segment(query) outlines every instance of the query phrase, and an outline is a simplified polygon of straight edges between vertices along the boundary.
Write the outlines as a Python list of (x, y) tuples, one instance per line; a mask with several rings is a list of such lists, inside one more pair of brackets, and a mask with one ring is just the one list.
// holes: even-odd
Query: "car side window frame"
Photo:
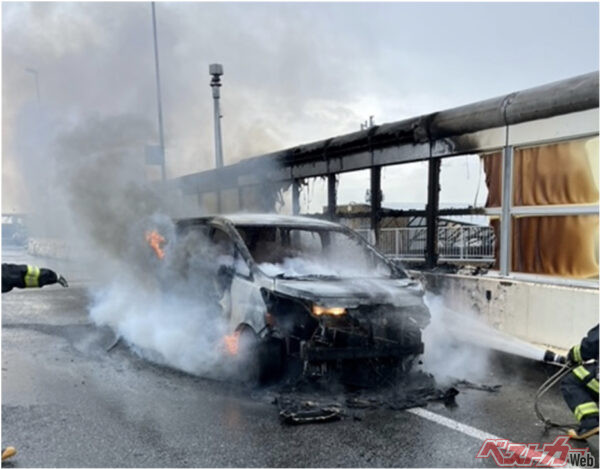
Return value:
[[(223, 233), (233, 245), (233, 275), (237, 276), (250, 281), (253, 281), (253, 277), (252, 270), (248, 262), (245, 258), (236, 242), (234, 238), (224, 227), (217, 225), (211, 224), (209, 231), (209, 241), (214, 245), (214, 236), (217, 230)], [(237, 267), (237, 262), (242, 262), (246, 268), (247, 274), (240, 272)]]

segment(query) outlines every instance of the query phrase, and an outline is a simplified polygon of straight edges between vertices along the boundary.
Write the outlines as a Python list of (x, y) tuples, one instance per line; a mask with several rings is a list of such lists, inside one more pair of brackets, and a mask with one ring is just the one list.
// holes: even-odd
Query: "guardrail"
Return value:
[[(441, 260), (474, 261), (493, 261), (495, 256), (494, 248), (495, 244), (495, 237), (493, 228), (488, 226), (454, 226), (450, 227), (438, 227), (438, 254)], [(400, 228), (381, 228), (380, 237), (377, 247), (386, 256), (402, 259), (425, 259), (426, 241), (426, 227), (404, 227)], [(356, 229), (355, 231), (372, 244), (375, 244), (374, 233), (368, 229)]]

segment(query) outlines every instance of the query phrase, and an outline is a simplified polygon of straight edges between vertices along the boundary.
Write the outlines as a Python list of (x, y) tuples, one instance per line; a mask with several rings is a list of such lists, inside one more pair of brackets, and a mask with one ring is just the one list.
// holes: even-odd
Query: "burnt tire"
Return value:
[(260, 339), (251, 327), (245, 326), (240, 330), (239, 345), (238, 376), (244, 382), (251, 385), (258, 384), (263, 384), (277, 380), (281, 375), (283, 367), (284, 353), (284, 346), (281, 340), (273, 338), (267, 338), (261, 341)]
[(238, 354), (236, 366), (236, 373), (238, 378), (245, 383), (252, 384), (258, 381), (258, 370), (259, 366), (258, 357), (258, 347), (259, 341), (257, 335), (251, 327), (246, 326), (239, 329), (238, 348)]
[(283, 341), (275, 338), (269, 337), (260, 343), (258, 349), (258, 380), (260, 384), (266, 384), (278, 380), (281, 376), (283, 371), (284, 365), (285, 349)]

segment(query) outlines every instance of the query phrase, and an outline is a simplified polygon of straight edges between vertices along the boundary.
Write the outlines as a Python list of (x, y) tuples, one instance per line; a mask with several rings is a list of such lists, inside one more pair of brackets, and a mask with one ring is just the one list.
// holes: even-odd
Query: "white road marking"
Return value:
[(488, 439), (501, 439), (501, 437), (483, 431), (468, 425), (456, 421), (425, 409), (416, 407), (416, 408), (407, 409), (407, 412), (414, 414), (426, 419), (460, 432), (477, 439), (484, 441)]
[[(498, 436), (478, 429), (469, 425), (464, 424), (425, 409), (416, 407), (418, 408), (410, 408), (405, 411), (446, 427), (460, 432), (466, 435), (481, 441), (490, 440), (507, 440)], [(527, 459), (535, 459), (539, 461), (543, 459), (546, 453), (528, 450), (527, 454)], [(569, 464), (562, 460), (557, 459), (553, 461), (559, 467), (577, 467)], [(515, 445), (515, 447), (525, 449), (525, 447)], [(513, 444), (510, 440), (508, 444)]]

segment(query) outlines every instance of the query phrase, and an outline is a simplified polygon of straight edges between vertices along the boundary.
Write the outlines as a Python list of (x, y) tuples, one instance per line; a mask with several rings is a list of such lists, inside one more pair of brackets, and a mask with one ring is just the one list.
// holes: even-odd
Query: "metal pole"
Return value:
[(430, 158), (428, 172), (428, 201), (426, 209), (426, 221), (427, 225), (426, 240), (426, 264), (427, 268), (432, 268), (436, 266), (438, 257), (437, 240), (438, 236), (437, 229), (437, 221), (439, 206), (439, 190), (440, 158)]
[(337, 179), (335, 174), (328, 174), (328, 215), (331, 220), (335, 220), (336, 218), (337, 197), (336, 186)]
[[(216, 168), (218, 169), (223, 167), (223, 162), (222, 141), (220, 121), (222, 117), (220, 111), (220, 89), (221, 85), (220, 76), (223, 75), (223, 68), (221, 64), (209, 64), (209, 73), (212, 77), (210, 84), (212, 89), (214, 108), (214, 127), (215, 149)], [(217, 197), (217, 209), (220, 213), (222, 204), (220, 189), (217, 189), (216, 193)]]
[(163, 183), (166, 179), (165, 154), (163, 124), (162, 112), (161, 91), (160, 83), (159, 62), (157, 39), (156, 17), (155, 12), (155, 2), (151, 2), (153, 29), (154, 50), (157, 93), (158, 120), (159, 128), (159, 142), (161, 150), (161, 175)]
[(378, 245), (380, 237), (380, 233), (381, 203), (381, 167), (377, 166), (371, 168), (370, 173), (371, 173), (370, 188), (371, 198), (370, 202), (371, 208), (371, 230), (373, 231), (375, 238), (375, 245)]
[(300, 185), (298, 179), (294, 179), (292, 182), (292, 214), (297, 216), (300, 212)]
[(219, 168), (223, 167), (223, 163), (222, 142), (220, 121), (221, 117), (220, 108), (220, 90), (221, 84), (220, 77), (223, 73), (223, 68), (221, 64), (211, 64), (209, 67), (209, 73), (213, 76), (210, 85), (212, 88), (214, 104), (214, 124), (215, 146), (216, 167)]
[(509, 275), (511, 268), (511, 253), (512, 249), (511, 244), (512, 239), (511, 232), (511, 226), (512, 222), (511, 218), (512, 198), (513, 172), (513, 146), (507, 145), (504, 149), (503, 155), (502, 168), (503, 173), (502, 182), (502, 202), (500, 226), (500, 274), (505, 276)]

